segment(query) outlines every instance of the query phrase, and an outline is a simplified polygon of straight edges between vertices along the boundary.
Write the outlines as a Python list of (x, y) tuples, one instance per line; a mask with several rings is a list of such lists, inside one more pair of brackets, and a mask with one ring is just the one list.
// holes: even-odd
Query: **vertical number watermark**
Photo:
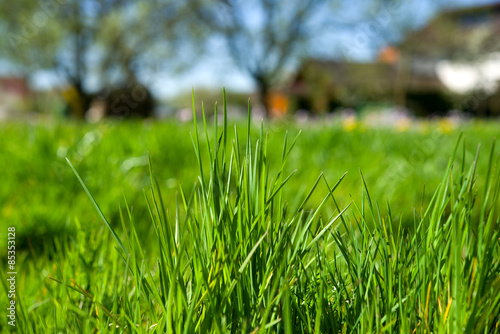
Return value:
[(16, 266), (16, 252), (15, 248), (16, 244), (15, 235), (15, 227), (9, 227), (8, 230), (7, 251), (8, 251), (7, 279), (8, 285), (8, 299), (9, 301), (7, 309), (7, 318), (9, 319), (8, 324), (11, 326), (15, 326), (16, 318), (16, 273), (17, 275)]

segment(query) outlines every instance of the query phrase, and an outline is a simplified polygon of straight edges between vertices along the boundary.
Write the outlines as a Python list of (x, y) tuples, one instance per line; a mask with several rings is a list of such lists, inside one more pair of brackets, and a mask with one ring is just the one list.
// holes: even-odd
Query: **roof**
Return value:
[[(309, 94), (317, 88), (311, 85), (322, 86), (327, 86), (331, 89), (339, 88), (353, 90), (362, 90), (373, 95), (391, 93), (398, 78), (398, 65), (381, 62), (363, 63), (349, 62), (327, 61), (314, 59), (310, 59), (303, 63), (291, 85), (290, 91), (295, 94)], [(435, 64), (426, 64), (419, 62), (412, 64), (411, 76), (407, 83), (410, 89), (421, 91), (432, 89), (438, 89), (442, 88), (442, 84), (439, 80), (435, 71)]]

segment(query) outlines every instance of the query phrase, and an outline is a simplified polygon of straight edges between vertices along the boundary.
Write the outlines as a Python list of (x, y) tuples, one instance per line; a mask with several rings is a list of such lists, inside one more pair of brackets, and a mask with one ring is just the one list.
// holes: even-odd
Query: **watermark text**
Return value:
[(8, 289), (8, 294), (7, 292), (9, 303), (8, 302), (7, 312), (8, 324), (11, 326), (16, 326), (16, 277), (17, 273), (16, 268), (16, 252), (15, 227), (8, 227), (7, 252), (7, 277), (6, 277)]

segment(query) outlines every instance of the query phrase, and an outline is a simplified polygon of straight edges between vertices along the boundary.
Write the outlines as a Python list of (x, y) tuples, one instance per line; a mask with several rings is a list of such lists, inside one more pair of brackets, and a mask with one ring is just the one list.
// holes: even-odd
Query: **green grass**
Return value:
[[(0, 192), (0, 224), (15, 225), (18, 233), (18, 246), (29, 251), (30, 243), (38, 250), (47, 242), (51, 245), (53, 236), (64, 237), (75, 236), (75, 218), (83, 222), (83, 228), (94, 228), (100, 224), (97, 215), (85, 205), (85, 194), (63, 158), (67, 156), (78, 168), (79, 173), (91, 189), (95, 189), (96, 199), (112, 224), (119, 227), (119, 203), (123, 204), (123, 193), (127, 196), (134, 209), (135, 218), (141, 221), (148, 220), (148, 212), (140, 190), (150, 184), (146, 159), (149, 152), (156, 166), (155, 175), (164, 191), (165, 202), (173, 204), (179, 184), (189, 194), (198, 176), (196, 161), (189, 135), (192, 125), (170, 122), (122, 123), (107, 122), (96, 125), (75, 123), (1, 124), (0, 138), (4, 145), (0, 145), (0, 160), (3, 164)], [(301, 124), (302, 132), (286, 167), (286, 172), (297, 171), (285, 191), (290, 201), (298, 195), (305, 195), (321, 172), (330, 180), (338, 179), (344, 172), (348, 173), (337, 196), (339, 203), (346, 204), (353, 199), (360, 201), (362, 184), (357, 171), (362, 170), (373, 197), (391, 203), (394, 216), (402, 215), (404, 226), (413, 226), (412, 208), (428, 203), (441, 178), (458, 136), (463, 131), (466, 142), (466, 164), (472, 163), (477, 145), (482, 144), (484, 151), (500, 128), (500, 124), (476, 123), (460, 126), (448, 133), (443, 131), (435, 124), (426, 124), (401, 132), (391, 129), (370, 128), (360, 126), (352, 131), (345, 131), (341, 124)], [(288, 130), (290, 137), (296, 137), (300, 127), (286, 122), (265, 124), (268, 143), (268, 158), (274, 167), (280, 163), (282, 139)], [(485, 174), (488, 162), (486, 154), (481, 154), (478, 163), (478, 173)], [(312, 195), (311, 206), (319, 205), (323, 194), (319, 192)], [(152, 235), (152, 230), (144, 224), (139, 227), (140, 234)], [(0, 242), (0, 255), (5, 255), (5, 237)], [(252, 136), (258, 136), (259, 124), (251, 126)], [(245, 121), (238, 121), (237, 126), (241, 130), (246, 128)], [(213, 126), (207, 124), (209, 133), (213, 134)], [(457, 163), (461, 163), (462, 155), (457, 157)], [(201, 151), (206, 154), (205, 144)]]
[[(219, 332), (345, 333), (357, 332), (478, 333), (499, 332), (500, 297), (499, 186), (498, 154), (491, 142), (498, 125), (469, 125), (449, 134), (432, 125), (399, 133), (391, 129), (358, 128), (346, 132), (341, 125), (308, 125), (299, 137), (297, 128), (286, 124), (256, 127), (249, 120), (231, 127), (223, 110), (223, 124), (209, 125), (200, 113), (193, 127), (170, 124), (108, 124), (83, 127), (77, 124), (38, 126), (29, 130), (19, 125), (11, 125), (6, 134), (22, 133), (20, 141), (9, 146), (14, 166), (5, 171), (15, 179), (3, 187), (4, 221), (10, 221), (20, 231), (19, 242), (38, 233), (47, 240), (28, 243), (18, 251), (18, 318), (19, 333), (67, 332), (194, 333)], [(475, 152), (479, 141), (489, 148)], [(463, 130), (466, 140), (458, 140), (458, 131)], [(46, 224), (45, 235), (38, 231)], [(5, 317), (0, 323), (6, 329)]]

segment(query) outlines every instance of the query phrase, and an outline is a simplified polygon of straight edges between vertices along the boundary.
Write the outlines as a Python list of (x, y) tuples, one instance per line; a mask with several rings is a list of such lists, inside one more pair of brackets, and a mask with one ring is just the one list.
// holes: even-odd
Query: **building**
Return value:
[(7, 77), (0, 77), (0, 119), (3, 119), (11, 117), (20, 112), (26, 110), (31, 94), (31, 92), (26, 78), (11, 76)]
[(399, 61), (387, 62), (381, 60), (373, 63), (354, 63), (331, 61), (309, 60), (302, 65), (289, 88), (291, 102), (296, 109), (303, 109), (318, 113), (333, 111), (338, 107), (344, 107), (357, 109), (368, 103), (385, 103), (393, 105), (404, 105), (420, 114), (432, 109), (436, 112), (446, 112), (451, 106), (444, 93), (446, 89), (431, 66), (424, 63), (414, 62), (410, 73), (403, 70)]
[[(406, 38), (396, 46), (390, 46), (380, 51), (378, 61), (370, 63), (355, 63), (309, 59), (302, 64), (289, 87), (289, 93), (292, 109), (303, 109), (318, 113), (332, 111), (337, 107), (359, 108), (367, 103), (380, 102), (407, 107), (418, 115), (444, 114), (451, 109), (461, 109), (483, 116), (500, 115), (500, 108), (498, 103), (500, 75), (500, 52), (500, 34), (500, 3), (486, 6), (474, 7), (446, 11), (437, 16), (421, 29), (408, 34)], [(480, 89), (483, 97), (471, 108), (470, 99)]]

